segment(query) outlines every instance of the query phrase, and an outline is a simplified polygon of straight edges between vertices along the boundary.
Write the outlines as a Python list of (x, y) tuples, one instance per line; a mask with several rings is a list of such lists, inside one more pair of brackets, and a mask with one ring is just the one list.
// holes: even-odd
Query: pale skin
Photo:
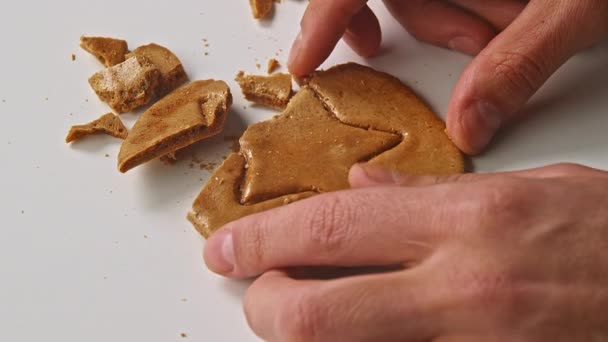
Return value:
[[(253, 331), (265, 341), (608, 341), (608, 172), (570, 164), (563, 164), (509, 173), (414, 177), (364, 165), (353, 166), (349, 178), (352, 190), (322, 195), (230, 223), (208, 240), (203, 254), (210, 270), (230, 278), (257, 278), (247, 292), (244, 303), (246, 317)], [(480, 153), (498, 129), (512, 120), (534, 92), (573, 54), (608, 37), (608, 0), (450, 0), (384, 0), (395, 17), (418, 39), (476, 56), (454, 90), (448, 114), (448, 130), (455, 143), (468, 154)], [(294, 74), (308, 74), (328, 56), (341, 37), (362, 56), (374, 55), (381, 40), (377, 20), (363, 0), (311, 0), (302, 22), (302, 34), (293, 47), (290, 68)], [(391, 266), (392, 271), (318, 279), (295, 276), (294, 269), (328, 267), (360, 267), (364, 266)]]

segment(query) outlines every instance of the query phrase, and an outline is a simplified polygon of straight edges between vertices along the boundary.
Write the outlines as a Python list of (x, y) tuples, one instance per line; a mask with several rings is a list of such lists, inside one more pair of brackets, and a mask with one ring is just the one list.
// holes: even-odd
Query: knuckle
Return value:
[(352, 204), (352, 201), (336, 194), (327, 194), (318, 204), (315, 208), (311, 210), (308, 226), (311, 241), (317, 245), (321, 250), (326, 252), (338, 250), (346, 243), (349, 238), (349, 228), (354, 225), (356, 220), (355, 211)]
[(586, 167), (579, 164), (571, 163), (560, 163), (550, 167), (551, 174), (555, 176), (571, 176), (578, 175), (587, 171), (591, 169)]
[(495, 181), (488, 184), (480, 190), (479, 198), (480, 202), (479, 207), (480, 212), (478, 216), (481, 221), (480, 228), (489, 227), (510, 227), (523, 226), (524, 221), (529, 215), (530, 206), (529, 205), (530, 201), (534, 201), (534, 191), (530, 191), (528, 184), (516, 179), (502, 179), (499, 181)]
[(545, 80), (547, 67), (542, 63), (541, 59), (537, 58), (526, 53), (514, 52), (497, 52), (493, 53), (490, 59), (494, 71), (494, 75), (507, 90), (511, 93), (521, 93), (522, 90), (529, 94), (534, 93)]
[(308, 293), (303, 293), (284, 303), (279, 311), (276, 322), (278, 334), (280, 335), (282, 341), (299, 342), (310, 342), (318, 340), (326, 327), (327, 319), (327, 311), (323, 307), (323, 302), (316, 299), (317, 297)]

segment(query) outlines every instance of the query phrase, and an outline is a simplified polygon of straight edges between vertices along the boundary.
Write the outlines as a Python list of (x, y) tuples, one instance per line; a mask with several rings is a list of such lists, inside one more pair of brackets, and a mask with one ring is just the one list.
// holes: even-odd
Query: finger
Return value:
[(448, 112), (447, 124), (449, 134), (460, 149), (469, 154), (477, 154), (486, 146), (499, 128), (513, 119), (518, 111), (528, 100), (565, 61), (580, 49), (597, 41), (606, 34), (599, 22), (605, 23), (603, 16), (608, 7), (608, 1), (589, 1), (583, 2), (538, 0), (531, 1), (519, 17), (490, 44), (467, 68), (453, 92)]
[(352, 27), (355, 33), (361, 36), (361, 22), (371, 23), (369, 13), (361, 12), (368, 0), (336, 0), (332, 1), (320, 0), (311, 0), (301, 22), (301, 30), (291, 49), (288, 64), (290, 72), (296, 76), (303, 76), (315, 70), (330, 54), (349, 26), (353, 18), (357, 17), (358, 21)]
[(472, 55), (478, 54), (496, 34), (496, 30), (487, 22), (459, 7), (443, 1), (433, 0), (417, 1), (383, 0), (391, 13), (409, 33), (419, 40)]
[(376, 16), (368, 6), (364, 6), (352, 19), (346, 31), (343, 36), (344, 41), (359, 55), (363, 57), (371, 57), (378, 51), (381, 41), (381, 32), (380, 25)]
[[(379, 266), (418, 263), (432, 254), (435, 248), (465, 216), (465, 211), (449, 205), (460, 192), (447, 193), (444, 188), (403, 190), (399, 188), (383, 188), (379, 189), (361, 189), (321, 195), (239, 220), (226, 226), (207, 241), (204, 252), (205, 262), (212, 271), (231, 277), (239, 278), (255, 276), (271, 269), (302, 266)], [(441, 213), (430, 208), (442, 208)]]
[(434, 297), (431, 286), (423, 286), (418, 273), (392, 273), (376, 275), (352, 277), (329, 281), (300, 281), (289, 278), (284, 272), (272, 271), (260, 277), (247, 292), (244, 301), (244, 308), (248, 322), (255, 333), (266, 341), (375, 341), (430, 340), (437, 335), (439, 323), (435, 318), (439, 314), (434, 312)]
[(361, 188), (391, 185), (407, 186), (411, 187), (416, 186), (427, 186), (448, 183), (481, 181), (497, 177), (515, 177), (545, 179), (554, 178), (572, 177), (576, 176), (583, 177), (608, 177), (608, 172), (580, 165), (564, 163), (549, 166), (518, 171), (481, 174), (475, 174), (471, 173), (463, 174), (418, 176), (405, 174), (379, 167), (366, 164), (358, 164), (352, 167), (349, 176), (349, 181), (352, 188)]
[(476, 0), (450, 0), (448, 1), (464, 8), (491, 23), (496, 28), (501, 31), (508, 27), (523, 10), (526, 5), (526, 1), (516, 0), (486, 0), (482, 1)]

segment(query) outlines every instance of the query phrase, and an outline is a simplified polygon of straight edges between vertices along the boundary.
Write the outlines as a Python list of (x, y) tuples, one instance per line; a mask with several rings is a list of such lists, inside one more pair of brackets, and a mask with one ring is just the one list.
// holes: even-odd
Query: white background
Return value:
[[(114, 36), (129, 40), (131, 48), (153, 41), (171, 48), (183, 61), (192, 80), (212, 78), (228, 80), (236, 99), (225, 134), (237, 135), (250, 123), (272, 116), (272, 112), (248, 106), (232, 80), (239, 69), (256, 72), (256, 62), (265, 66), (267, 59), (279, 51), (279, 59), (285, 63), (290, 40), (296, 33), (305, 1), (285, 1), (279, 6), (273, 21), (260, 24), (252, 20), (246, 0), (107, 1), (24, 1), (4, 3), (0, 11), (0, 156), (0, 341), (137, 341), (156, 342), (179, 341), (255, 341), (243, 318), (240, 301), (247, 283), (222, 280), (204, 269), (200, 256), (203, 241), (184, 218), (209, 173), (188, 168), (189, 160), (169, 168), (155, 161), (124, 176), (116, 171), (116, 156), (121, 141), (101, 135), (70, 146), (62, 142), (71, 124), (85, 123), (108, 111), (88, 86), (87, 78), (102, 67), (95, 59), (78, 48), (80, 34)], [(564, 160), (608, 169), (608, 44), (602, 44), (576, 57), (551, 80), (526, 110), (539, 114), (504, 133), (485, 156), (473, 160), (477, 172), (524, 168)], [(383, 10), (379, 10), (385, 32), (384, 55), (368, 62), (374, 67), (393, 73), (417, 90), (440, 114), (445, 112), (453, 85), (469, 58), (458, 54), (417, 43), (407, 36)], [(220, 159), (228, 149), (221, 136), (199, 146), (199, 155), (210, 161)], [(363, 62), (342, 45), (326, 65), (352, 60)], [(123, 118), (130, 126), (138, 116), (126, 113)], [(203, 38), (211, 45), (205, 48)], [(71, 61), (72, 52), (78, 59)]]

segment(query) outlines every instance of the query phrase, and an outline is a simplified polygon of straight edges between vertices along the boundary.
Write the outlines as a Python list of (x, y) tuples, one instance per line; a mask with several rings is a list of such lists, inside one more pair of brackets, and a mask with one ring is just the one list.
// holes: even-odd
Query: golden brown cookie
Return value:
[(133, 56), (124, 62), (96, 73), (89, 79), (89, 83), (101, 100), (107, 103), (112, 109), (118, 113), (130, 112), (147, 104), (154, 98), (159, 85), (160, 73), (158, 69), (146, 58), (141, 56)]
[(237, 83), (240, 85), (242, 92), (246, 99), (255, 103), (261, 105), (280, 110), (285, 109), (292, 95), (292, 80), (290, 74), (276, 74), (268, 76), (254, 75), (246, 75), (241, 70), (236, 78)]
[(349, 187), (347, 178), (350, 167), (358, 162), (368, 161), (372, 164), (387, 167), (396, 171), (413, 174), (450, 174), (464, 172), (463, 156), (445, 134), (445, 125), (413, 92), (394, 77), (357, 64), (346, 64), (313, 74), (299, 93), (295, 95), (284, 112), (271, 120), (254, 125), (247, 129), (240, 141), (240, 151), (229, 158), (211, 178), (195, 202), (188, 218), (203, 235), (208, 236), (230, 221), (319, 193), (341, 190)]
[(119, 39), (100, 37), (88, 37), (82, 36), (80, 46), (86, 51), (93, 55), (103, 64), (107, 67), (112, 67), (125, 61), (125, 56), (128, 52), (128, 45), (126, 41)]
[(212, 80), (196, 81), (178, 89), (162, 99), (143, 113), (132, 129), (128, 137), (123, 143), (119, 156), (119, 171), (124, 172), (153, 159), (160, 158), (203, 139), (218, 134), (222, 129), (229, 109), (232, 103), (232, 97), (229, 89), (225, 82)]
[(128, 131), (118, 116), (112, 113), (108, 113), (88, 124), (72, 126), (66, 138), (66, 143), (70, 143), (74, 141), (79, 140), (87, 136), (98, 133), (104, 133), (120, 139), (126, 139), (128, 135)]
[(154, 65), (159, 69), (161, 75), (160, 82), (160, 86), (158, 90), (158, 96), (162, 97), (176, 89), (180, 86), (187, 82), (188, 78), (180, 59), (168, 49), (162, 46), (152, 43), (152, 44), (141, 46), (135, 49), (129, 56), (138, 55), (145, 57)]

